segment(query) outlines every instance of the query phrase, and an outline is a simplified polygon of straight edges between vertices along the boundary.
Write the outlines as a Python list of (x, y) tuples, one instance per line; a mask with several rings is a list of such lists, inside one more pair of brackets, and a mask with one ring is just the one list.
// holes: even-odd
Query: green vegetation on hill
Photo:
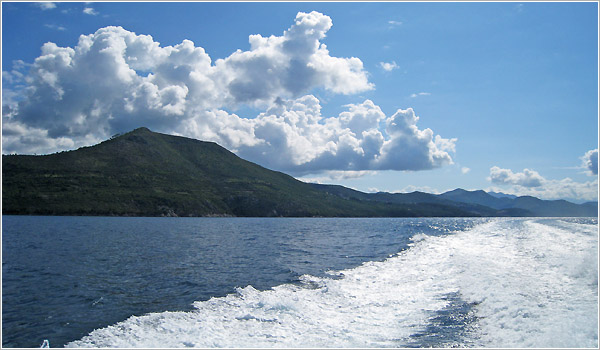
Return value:
[(2, 196), (3, 214), (56, 215), (157, 216), (258, 216), (390, 217), (447, 216), (595, 216), (597, 212), (597, 201), (580, 205), (564, 201), (544, 201), (533, 197), (497, 198), (483, 191), (467, 191), (459, 189), (439, 195), (417, 192), (404, 194), (380, 193), (366, 193), (335, 185), (307, 184), (281, 172), (272, 171), (242, 159), (215, 143), (156, 133), (142, 127), (131, 132), (114, 137), (97, 145), (43, 156), (19, 155), (2, 155)]
[(43, 156), (15, 155), (3, 156), (3, 200), (3, 214), (90, 215), (148, 216), (357, 216), (469, 216), (473, 213), (450, 206), (434, 204), (399, 204), (346, 199), (316, 189), (283, 173), (269, 170), (240, 158), (215, 143), (156, 133), (143, 127), (90, 147)]

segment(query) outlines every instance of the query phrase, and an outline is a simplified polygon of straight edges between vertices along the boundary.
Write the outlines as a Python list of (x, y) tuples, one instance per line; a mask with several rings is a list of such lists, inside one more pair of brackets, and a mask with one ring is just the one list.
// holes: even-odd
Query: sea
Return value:
[(175, 218), (2, 216), (2, 347), (129, 347), (322, 348), (420, 348), (424, 347), (529, 348), (598, 348), (598, 218)]

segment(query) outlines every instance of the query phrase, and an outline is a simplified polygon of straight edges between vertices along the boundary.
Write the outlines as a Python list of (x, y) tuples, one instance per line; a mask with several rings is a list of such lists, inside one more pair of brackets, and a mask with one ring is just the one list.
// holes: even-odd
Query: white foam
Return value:
[(499, 219), (464, 232), (438, 237), (421, 235), (414, 239), (410, 248), (382, 262), (370, 262), (356, 268), (332, 273), (344, 278), (321, 278), (305, 275), (301, 285), (282, 285), (266, 291), (259, 291), (250, 286), (238, 289), (237, 294), (195, 303), (197, 310), (190, 312), (165, 312), (132, 317), (115, 325), (96, 330), (82, 339), (67, 345), (73, 347), (373, 347), (399, 347), (414, 343), (414, 335), (425, 331), (436, 313), (449, 305), (448, 295), (457, 293), (468, 302), (476, 303), (473, 309), (477, 318), (467, 339), (456, 339), (458, 344), (491, 347), (597, 347), (597, 254), (598, 244), (597, 225), (570, 224), (549, 226), (530, 219)]
[(453, 266), (460, 271), (456, 276), (462, 295), (468, 300), (481, 302), (477, 308), (480, 331), (478, 346), (509, 347), (598, 347), (597, 255), (598, 247), (598, 225), (572, 225), (570, 231), (532, 221), (508, 220), (488, 224), (446, 239), (447, 248), (454, 251)]

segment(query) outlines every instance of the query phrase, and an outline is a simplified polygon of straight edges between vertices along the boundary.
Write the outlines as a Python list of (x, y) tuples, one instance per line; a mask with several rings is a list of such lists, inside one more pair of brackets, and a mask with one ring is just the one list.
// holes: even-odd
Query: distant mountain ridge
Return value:
[(403, 194), (381, 193), (366, 193), (335, 185), (307, 184), (283, 173), (270, 170), (242, 159), (215, 143), (152, 132), (146, 128), (140, 128), (92, 146), (43, 156), (2, 155), (2, 214), (59, 215), (175, 216), (286, 216), (367, 217), (462, 216), (597, 216), (597, 202), (579, 205), (564, 201), (544, 201), (531, 197), (495, 197), (483, 191), (467, 191), (459, 189), (439, 195), (417, 192)]
[(502, 193), (500, 192), (486, 192), (489, 194), (497, 198), (509, 198), (513, 199), (518, 197), (515, 195)]
[(498, 197), (481, 190), (475, 191), (468, 191), (461, 189), (457, 189), (438, 196), (458, 202), (483, 205), (499, 210), (508, 209), (522, 209), (530, 212), (535, 216), (550, 216), (554, 217), (561, 216), (597, 216), (598, 212), (598, 202), (590, 202), (582, 204), (577, 204), (569, 202), (565, 200), (543, 200), (530, 196), (506, 196)]
[(435, 203), (445, 205), (454, 205), (461, 209), (469, 211), (480, 216), (547, 216), (551, 217), (572, 216), (598, 216), (598, 202), (589, 202), (582, 204), (576, 204), (563, 200), (543, 200), (529, 196), (514, 197), (508, 196), (496, 197), (482, 190), (468, 191), (460, 188), (437, 195), (422, 192), (402, 193), (389, 193), (385, 192), (371, 193), (365, 193), (353, 190), (337, 185), (328, 185), (312, 184), (316, 187), (333, 194), (347, 198), (353, 198), (378, 202), (397, 203)]

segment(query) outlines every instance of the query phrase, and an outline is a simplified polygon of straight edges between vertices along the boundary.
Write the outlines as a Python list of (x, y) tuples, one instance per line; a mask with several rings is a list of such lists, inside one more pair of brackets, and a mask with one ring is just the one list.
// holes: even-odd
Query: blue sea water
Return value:
[(373, 219), (297, 218), (140, 218), (2, 216), (2, 347), (39, 347), (46, 339), (52, 347), (420, 347), (596, 347), (598, 343), (598, 224), (597, 219), (483, 219), (459, 218)]

